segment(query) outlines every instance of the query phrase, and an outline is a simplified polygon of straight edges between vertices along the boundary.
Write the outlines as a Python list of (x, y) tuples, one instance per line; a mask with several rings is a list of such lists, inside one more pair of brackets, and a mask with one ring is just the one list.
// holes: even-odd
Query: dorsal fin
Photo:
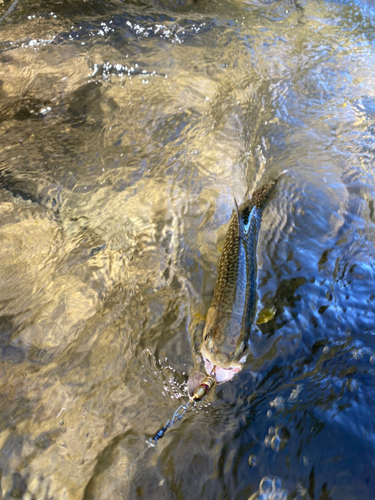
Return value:
[(244, 236), (244, 229), (243, 222), (236, 199), (234, 198), (235, 205), (236, 209), (238, 226), (238, 234), (240, 238), (243, 238)]

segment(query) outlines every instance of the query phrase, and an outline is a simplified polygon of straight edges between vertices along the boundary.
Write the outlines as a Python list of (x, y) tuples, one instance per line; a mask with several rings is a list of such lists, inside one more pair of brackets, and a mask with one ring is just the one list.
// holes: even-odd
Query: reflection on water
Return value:
[[(374, 499), (374, 463), (375, 358), (374, 211), (375, 49), (375, 12), (369, 2), (312, 0), (179, 2), (121, 1), (21, 1), (0, 28), (0, 497), (34, 499), (175, 499)], [(187, 374), (200, 366), (192, 347), (212, 297), (220, 251), (234, 203), (243, 201), (264, 174), (273, 175), (287, 168), (264, 212), (258, 248), (259, 324), (251, 333), (252, 355), (245, 370), (183, 418), (157, 445), (138, 460), (148, 438), (167, 421), (185, 398)], [(4, 2), (0, 15), (10, 6)]]

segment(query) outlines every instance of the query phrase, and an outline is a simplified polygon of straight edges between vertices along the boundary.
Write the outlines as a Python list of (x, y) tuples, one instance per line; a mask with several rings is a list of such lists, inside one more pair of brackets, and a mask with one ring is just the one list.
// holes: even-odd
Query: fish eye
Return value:
[(204, 343), (207, 344), (212, 335), (212, 333), (211, 329), (208, 329), (204, 336)]

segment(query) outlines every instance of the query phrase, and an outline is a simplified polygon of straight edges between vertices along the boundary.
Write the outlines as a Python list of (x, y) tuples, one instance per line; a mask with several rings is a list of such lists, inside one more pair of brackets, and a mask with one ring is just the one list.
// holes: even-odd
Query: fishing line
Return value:
[(5, 13), (0, 19), (0, 23), (13, 11), (16, 6), (18, 2), (18, 0), (14, 0), (10, 7), (8, 9)]
[(156, 432), (154, 436), (146, 440), (146, 446), (144, 449), (127, 468), (125, 471), (126, 476), (130, 472), (131, 468), (145, 455), (148, 449), (157, 447), (157, 441), (164, 436), (167, 430), (173, 426), (177, 421), (181, 420), (193, 402), (203, 399), (208, 392), (213, 388), (216, 382), (213, 371), (213, 375), (204, 377), (200, 385), (196, 387), (188, 402), (180, 405), (174, 413), (172, 419), (167, 421), (167, 423)]

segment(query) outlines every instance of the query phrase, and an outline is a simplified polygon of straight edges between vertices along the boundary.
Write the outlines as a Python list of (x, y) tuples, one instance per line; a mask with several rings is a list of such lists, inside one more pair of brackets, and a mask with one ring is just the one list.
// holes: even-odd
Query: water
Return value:
[[(32, 499), (221, 499), (276, 498), (330, 500), (374, 499), (375, 410), (374, 153), (375, 107), (375, 12), (370, 2), (218, 0), (206, 1), (61, 2), (21, 0), (0, 28), (0, 215), (0, 497)], [(220, 251), (235, 200), (241, 203), (263, 175), (275, 175), (286, 169), (264, 211), (259, 243), (258, 310), (263, 323), (251, 333), (252, 357), (242, 372), (170, 429), (156, 447), (145, 451), (145, 441), (167, 422), (185, 398), (187, 376), (199, 365), (192, 352), (191, 337), (211, 302)], [(0, 15), (11, 5), (5, 0)]]

